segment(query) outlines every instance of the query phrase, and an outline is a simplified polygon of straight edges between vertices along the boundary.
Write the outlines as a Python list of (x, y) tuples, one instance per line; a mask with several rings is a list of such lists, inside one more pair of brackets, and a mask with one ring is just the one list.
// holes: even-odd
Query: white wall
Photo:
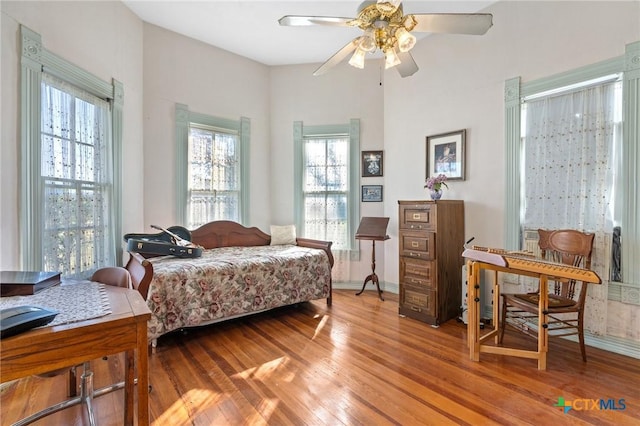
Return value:
[(143, 152), (142, 113), (142, 71), (143, 29), (142, 22), (127, 8), (119, 2), (13, 2), (1, 1), (2, 60), (1, 65), (1, 141), (0, 226), (1, 240), (11, 249), (3, 249), (0, 255), (0, 268), (6, 270), (18, 269), (20, 249), (18, 209), (19, 205), (20, 141), (20, 58), (19, 27), (21, 23), (41, 35), (44, 48), (71, 62), (102, 79), (109, 82), (114, 78), (124, 85), (123, 134), (123, 179), (124, 183), (123, 200), (123, 229), (140, 229), (142, 225), (142, 202), (144, 175), (140, 166)]
[(251, 119), (250, 168), (250, 224), (268, 232), (270, 210), (269, 127), (270, 116), (269, 105), (269, 70), (267, 66), (152, 25), (144, 24), (144, 116), (145, 162), (144, 229), (132, 230), (132, 232), (151, 232), (150, 224), (165, 226), (176, 224), (175, 155), (175, 103), (187, 104), (190, 111), (230, 119), (239, 120), (242, 115)]

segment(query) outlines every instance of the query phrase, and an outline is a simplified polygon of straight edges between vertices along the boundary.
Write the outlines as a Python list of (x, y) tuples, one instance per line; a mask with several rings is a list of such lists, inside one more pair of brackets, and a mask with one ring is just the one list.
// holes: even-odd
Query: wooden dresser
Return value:
[(465, 235), (464, 226), (464, 202), (460, 200), (440, 200), (436, 201), (399, 201), (399, 293), (399, 314), (434, 325), (438, 325), (460, 315), (461, 302), (461, 269), (464, 263), (462, 256)]

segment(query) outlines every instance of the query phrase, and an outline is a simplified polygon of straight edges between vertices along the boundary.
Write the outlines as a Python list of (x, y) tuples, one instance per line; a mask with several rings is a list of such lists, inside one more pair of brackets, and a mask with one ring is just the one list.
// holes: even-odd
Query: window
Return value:
[(592, 267), (602, 278), (609, 276), (612, 254), (611, 243), (613, 236), (616, 193), (615, 176), (620, 167), (621, 113), (622, 104), (620, 74), (613, 75), (525, 97), (522, 102), (521, 117), (523, 158), (521, 220), (521, 226), (525, 235), (538, 229), (556, 229), (571, 228), (595, 233)]
[[(544, 93), (546, 97), (565, 96), (547, 92), (590, 81), (589, 87), (582, 87), (579, 91), (591, 91), (590, 98), (598, 101), (603, 115), (594, 121), (596, 130), (576, 131), (585, 134), (609, 134), (612, 142), (607, 148), (612, 152), (596, 154), (598, 165), (587, 163), (582, 168), (584, 174), (580, 179), (603, 182), (607, 189), (601, 189), (598, 204), (606, 205), (599, 217), (608, 235), (595, 243), (600, 251), (598, 263), (605, 266), (611, 259), (611, 252), (615, 252), (616, 241), (621, 241), (620, 274), (612, 274), (606, 267), (599, 272), (603, 280), (616, 279), (608, 282), (606, 287), (609, 300), (639, 305), (640, 271), (635, 260), (640, 256), (640, 229), (637, 219), (640, 214), (640, 186), (623, 183), (640, 181), (639, 117), (637, 113), (640, 108), (640, 63), (636, 60), (640, 51), (640, 41), (626, 45), (626, 55), (539, 80), (521, 84), (520, 78), (508, 79), (505, 84), (505, 158), (506, 164), (505, 249), (520, 249), (526, 230), (520, 227), (532, 217), (526, 211), (534, 212), (525, 203), (534, 203), (535, 190), (529, 191), (522, 183), (522, 174), (538, 173), (530, 169), (533, 153), (526, 154), (527, 149), (521, 136), (521, 127), (526, 126), (529, 135), (532, 116), (536, 101), (532, 95)], [(556, 178), (556, 185), (564, 185), (563, 192), (574, 195), (578, 192), (566, 191), (566, 178)], [(602, 175), (602, 159), (608, 156), (611, 165), (605, 168), (610, 171)], [(564, 114), (566, 119), (572, 114), (576, 120), (584, 121), (584, 114), (579, 112)], [(607, 76), (621, 75), (621, 82), (611, 83)], [(521, 106), (523, 99), (527, 104), (526, 115), (522, 115)], [(586, 222), (576, 221), (574, 227), (587, 227)], [(567, 96), (574, 96), (576, 88), (572, 87)], [(530, 179), (529, 188), (535, 188), (535, 183)], [(547, 206), (546, 211), (554, 211), (555, 207)], [(549, 188), (551, 183), (541, 183), (545, 188)], [(561, 149), (569, 148), (566, 143)]]
[(248, 181), (249, 120), (245, 117), (237, 121), (213, 117), (188, 111), (186, 105), (176, 105), (177, 139), (178, 202), (179, 222), (191, 230), (214, 220), (230, 220), (245, 224), (248, 211), (248, 185), (243, 183)]
[(123, 86), (115, 80), (109, 83), (103, 81), (43, 48), (40, 35), (21, 26), (22, 56), (22, 86), (21, 109), (27, 112), (21, 115), (21, 195), (20, 206), (21, 266), (22, 270), (37, 270), (60, 271), (65, 278), (87, 278), (97, 268), (122, 264), (121, 231), (121, 155)]
[(357, 184), (358, 180), (357, 176), (359, 160), (359, 120), (352, 120), (350, 125), (336, 126), (309, 126), (303, 127), (301, 122), (294, 123), (294, 135), (296, 155), (296, 167), (298, 175), (295, 182), (296, 194), (296, 223), (299, 234), (304, 237), (334, 242), (332, 248), (336, 251), (355, 250), (354, 229), (359, 212)]
[(238, 135), (191, 123), (189, 129), (188, 158), (188, 186), (189, 196), (187, 206), (187, 227), (193, 229), (213, 220), (228, 220), (240, 222), (240, 174), (241, 170), (239, 142)]
[(44, 73), (42, 81), (41, 174), (41, 188), (43, 207), (43, 269), (49, 271), (61, 271), (67, 276), (77, 276), (102, 266), (115, 264), (115, 246), (111, 237), (112, 220), (109, 208), (112, 191), (110, 163), (111, 142), (109, 129), (110, 123), (110, 108), (107, 102)]

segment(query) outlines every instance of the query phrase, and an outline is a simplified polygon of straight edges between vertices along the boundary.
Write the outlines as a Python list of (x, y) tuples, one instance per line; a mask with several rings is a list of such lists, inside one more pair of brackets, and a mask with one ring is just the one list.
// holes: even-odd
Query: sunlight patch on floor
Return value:
[(177, 400), (166, 410), (162, 414), (158, 416), (152, 424), (154, 426), (163, 426), (169, 424), (173, 426), (192, 425), (193, 423), (192, 419), (196, 417), (198, 413), (202, 412), (218, 403), (223, 396), (223, 394), (206, 389), (191, 389), (184, 394)]
[[(315, 330), (312, 340), (314, 340), (320, 332), (321, 332), (329, 318), (329, 316), (328, 315), (324, 315), (320, 321), (318, 325)], [(318, 315), (317, 315), (313, 318), (317, 318), (320, 316)]]
[[(264, 381), (269, 378), (276, 372), (280, 370), (286, 371), (286, 367), (289, 362), (289, 358), (285, 356), (266, 362), (259, 366), (250, 368), (236, 374), (230, 377), (245, 379), (243, 380), (254, 379)], [(287, 373), (282, 379), (286, 381), (291, 381), (293, 378), (293, 374)]]

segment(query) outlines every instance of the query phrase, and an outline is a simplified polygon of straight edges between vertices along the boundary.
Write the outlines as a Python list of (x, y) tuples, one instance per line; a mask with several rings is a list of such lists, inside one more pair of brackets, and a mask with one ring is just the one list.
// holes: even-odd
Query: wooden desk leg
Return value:
[(125, 380), (124, 393), (125, 397), (124, 416), (124, 425), (134, 425), (134, 409), (135, 367), (135, 350), (129, 350), (125, 352)]
[(467, 328), (470, 359), (474, 361), (479, 361), (480, 347), (480, 312), (479, 308), (480, 292), (480, 283), (479, 276), (480, 272), (479, 265), (475, 262), (467, 261), (467, 287), (468, 299), (467, 303), (468, 309), (468, 326)]
[(373, 244), (372, 255), (372, 264), (371, 262), (372, 273), (365, 278), (362, 289), (355, 295), (360, 295), (364, 290), (366, 286), (367, 282), (371, 281), (376, 286), (380, 300), (384, 301), (381, 290), (379, 284), (378, 276), (375, 272), (375, 240), (372, 240)]
[(496, 332), (494, 340), (495, 345), (498, 346), (499, 341), (500, 329), (500, 319), (499, 315), (500, 313), (500, 293), (501, 291), (498, 279), (498, 272), (494, 270), (494, 278), (492, 299), (493, 303), (493, 316), (492, 314), (493, 327)]
[(539, 291), (540, 295), (539, 300), (539, 308), (538, 312), (539, 316), (538, 321), (538, 370), (546, 370), (546, 366), (548, 347), (548, 330), (547, 317), (546, 313), (548, 312), (548, 278), (545, 274), (540, 276)]
[(149, 416), (149, 380), (148, 369), (149, 359), (147, 335), (147, 321), (142, 321), (137, 324), (137, 347), (136, 351), (137, 355), (137, 363), (138, 383), (137, 387), (138, 401), (138, 426), (148, 426), (150, 421)]

